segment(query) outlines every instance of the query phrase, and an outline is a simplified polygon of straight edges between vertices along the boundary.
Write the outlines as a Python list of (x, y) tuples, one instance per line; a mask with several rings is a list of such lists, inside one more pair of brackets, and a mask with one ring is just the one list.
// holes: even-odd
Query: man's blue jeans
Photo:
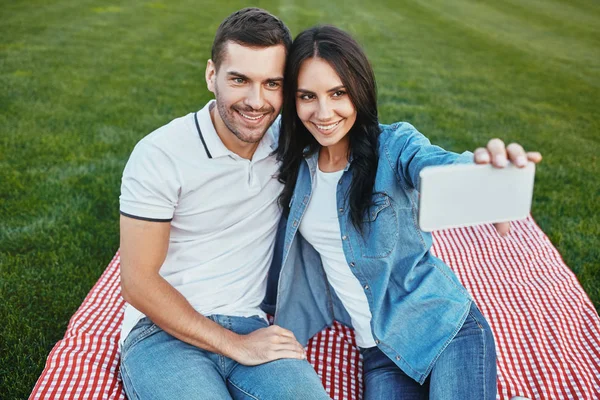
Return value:
[[(316, 372), (306, 360), (292, 359), (283, 359), (251, 367), (242, 365), (229, 358), (206, 351), (181, 341), (168, 334), (147, 318), (143, 318), (134, 328), (128, 336), (122, 346), (121, 374), (126, 394), (130, 400), (141, 399), (216, 399), (304, 399), (329, 399)], [(240, 334), (247, 334), (269, 325), (265, 320), (257, 316), (248, 318), (218, 315), (208, 317), (225, 328)]]
[(497, 388), (495, 344), (491, 330), (485, 319), (473, 303), (463, 326), (439, 357), (426, 381), (422, 386), (407, 375), (376, 347), (361, 350), (363, 357), (363, 373), (365, 385), (364, 400), (457, 400), (495, 400)]

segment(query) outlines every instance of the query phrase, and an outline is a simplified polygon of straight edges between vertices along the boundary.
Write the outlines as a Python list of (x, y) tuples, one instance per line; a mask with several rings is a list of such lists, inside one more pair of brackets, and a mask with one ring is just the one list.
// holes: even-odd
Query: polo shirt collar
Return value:
[(210, 114), (210, 110), (213, 105), (216, 107), (216, 101), (211, 99), (198, 113), (198, 120), (201, 132), (198, 133), (201, 135), (212, 158), (216, 158), (233, 154), (222, 142), (215, 129)]
[[(239, 157), (225, 146), (218, 135), (211, 119), (210, 110), (213, 106), (216, 107), (216, 100), (213, 99), (206, 104), (198, 113), (198, 120), (202, 136), (209, 152), (212, 158), (216, 158), (226, 156), (233, 156), (235, 159)], [(265, 158), (275, 150), (277, 146), (272, 131), (273, 127), (270, 127), (263, 137), (256, 150), (253, 157), (253, 161)], [(279, 123), (279, 119), (277, 119), (274, 124)]]

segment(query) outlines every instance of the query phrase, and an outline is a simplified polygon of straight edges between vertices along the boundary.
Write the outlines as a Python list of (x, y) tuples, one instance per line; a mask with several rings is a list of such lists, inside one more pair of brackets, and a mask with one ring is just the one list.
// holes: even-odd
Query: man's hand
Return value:
[(239, 340), (233, 348), (233, 354), (228, 356), (241, 364), (249, 366), (253, 366), (284, 358), (306, 359), (306, 353), (304, 349), (296, 339), (292, 332), (276, 325), (260, 329), (246, 335), (240, 335)]
[[(540, 152), (525, 152), (522, 146), (516, 143), (512, 143), (506, 146), (502, 140), (496, 138), (489, 141), (486, 148), (479, 148), (474, 151), (474, 160), (476, 164), (487, 164), (491, 163), (495, 168), (503, 168), (507, 165), (509, 161), (517, 167), (522, 168), (526, 166), (529, 161), (539, 163), (542, 159)], [(500, 236), (506, 236), (510, 230), (510, 222), (494, 223), (494, 225), (497, 231)]]

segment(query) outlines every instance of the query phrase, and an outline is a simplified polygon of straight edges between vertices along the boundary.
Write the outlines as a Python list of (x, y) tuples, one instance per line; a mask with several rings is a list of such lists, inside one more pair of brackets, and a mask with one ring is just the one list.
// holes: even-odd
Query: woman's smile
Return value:
[(331, 135), (340, 124), (343, 120), (339, 120), (336, 122), (327, 124), (312, 122), (312, 123), (322, 135)]

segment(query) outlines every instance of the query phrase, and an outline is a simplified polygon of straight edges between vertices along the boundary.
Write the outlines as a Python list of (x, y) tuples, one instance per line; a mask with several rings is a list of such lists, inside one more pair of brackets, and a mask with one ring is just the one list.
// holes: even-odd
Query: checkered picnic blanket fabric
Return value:
[[(498, 399), (510, 399), (516, 395), (532, 399), (600, 399), (600, 319), (589, 299), (550, 241), (530, 217), (514, 224), (510, 236), (504, 239), (497, 236), (490, 225), (434, 232), (434, 253), (449, 264), (473, 296), (494, 331), (498, 353)], [(65, 337), (55, 345), (48, 357), (46, 366), (32, 392), (30, 399), (126, 399), (118, 376), (119, 364), (118, 340), (124, 304), (119, 287), (119, 256), (118, 252), (70, 321)], [(353, 400), (362, 398), (361, 358), (356, 346), (352, 330), (336, 323), (332, 327), (324, 330), (312, 339), (308, 347), (308, 359), (315, 368), (330, 396), (335, 399)]]

